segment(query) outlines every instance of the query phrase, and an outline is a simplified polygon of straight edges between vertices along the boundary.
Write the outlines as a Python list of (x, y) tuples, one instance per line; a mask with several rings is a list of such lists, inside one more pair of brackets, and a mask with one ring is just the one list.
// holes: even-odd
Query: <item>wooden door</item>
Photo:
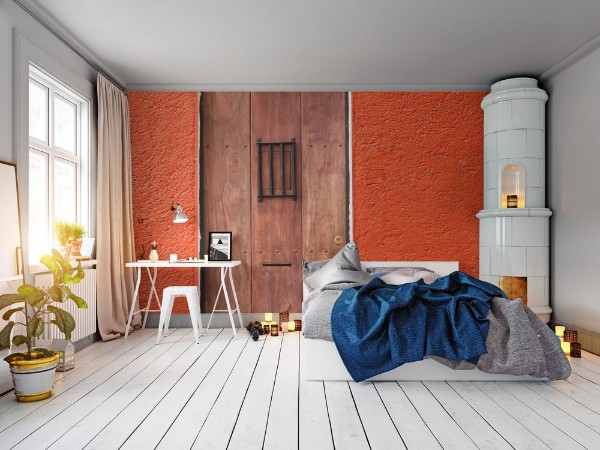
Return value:
[(302, 93), (302, 108), (301, 117), (303, 150), (302, 157), (302, 230), (303, 258), (308, 261), (330, 259), (347, 241), (348, 220), (347, 171), (346, 120), (346, 94), (339, 92), (320, 92), (318, 93)]
[[(208, 253), (208, 232), (213, 231), (232, 231), (232, 259), (241, 260), (242, 264), (233, 271), (241, 312), (248, 312), (252, 311), (251, 292), (251, 266), (252, 230), (250, 188), (251, 175), (250, 170), (250, 93), (203, 93), (202, 98), (202, 117), (201, 121), (202, 137), (202, 184), (203, 188), (201, 210), (203, 214), (203, 229), (201, 245), (204, 254)], [(219, 286), (219, 269), (205, 269), (203, 275), (203, 311), (208, 312), (212, 310)], [(219, 309), (224, 307), (222, 302)]]
[(258, 172), (258, 158), (257, 139), (267, 142), (288, 142), (294, 137), (296, 144), (296, 172), (295, 176), (298, 192), (301, 192), (302, 176), (301, 172), (302, 144), (300, 111), (301, 101), (300, 93), (251, 93), (252, 149), (251, 171), (253, 178), (251, 189), (251, 200), (253, 239), (252, 270), (252, 310), (258, 312), (297, 312), (301, 310), (302, 293), (301, 278), (302, 244), (302, 195), (295, 200), (289, 197), (277, 197), (258, 200), (259, 189), (257, 176)]
[[(233, 231), (233, 258), (241, 260), (243, 265), (233, 270), (242, 312), (300, 312), (302, 299), (301, 260), (329, 259), (347, 242), (348, 199), (346, 125), (346, 95), (342, 93), (207, 93), (202, 95), (202, 187), (203, 235), (202, 246), (206, 250), (208, 231)], [(257, 137), (264, 142), (287, 142), (294, 138), (296, 145), (296, 185), (298, 198), (268, 198), (258, 201), (258, 170)], [(203, 311), (211, 311), (219, 285), (216, 272), (205, 270), (204, 276)], [(274, 184), (279, 185), (280, 172), (274, 171)]]

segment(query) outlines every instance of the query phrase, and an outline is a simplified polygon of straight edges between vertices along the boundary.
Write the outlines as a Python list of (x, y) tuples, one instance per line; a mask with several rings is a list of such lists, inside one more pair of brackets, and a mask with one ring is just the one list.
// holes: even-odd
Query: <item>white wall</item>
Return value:
[(553, 211), (551, 222), (551, 304), (554, 311), (553, 319), (558, 322), (600, 333), (600, 106), (600, 48), (545, 83), (545, 87), (549, 95), (547, 132), (548, 142), (548, 205)]
[(17, 5), (10, 0), (0, 0), (0, 160), (11, 162), (17, 162), (14, 152), (13, 87), (13, 33), (15, 28), (55, 59), (59, 61), (71, 71), (94, 84), (97, 76), (96, 70), (30, 16)]

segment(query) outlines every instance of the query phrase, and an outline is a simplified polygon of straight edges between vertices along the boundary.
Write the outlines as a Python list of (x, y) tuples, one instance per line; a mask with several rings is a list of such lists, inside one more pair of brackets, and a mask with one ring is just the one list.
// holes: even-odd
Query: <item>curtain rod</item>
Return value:
[(54, 30), (18, 0), (12, 0), (16, 4), (47, 30), (81, 58), (94, 69), (105, 77), (109, 80), (120, 90), (125, 94), (127, 94), (126, 88), (119, 83), (115, 81), (112, 77), (107, 74), (100, 68), (86, 57), (77, 49), (70, 43), (58, 33)]

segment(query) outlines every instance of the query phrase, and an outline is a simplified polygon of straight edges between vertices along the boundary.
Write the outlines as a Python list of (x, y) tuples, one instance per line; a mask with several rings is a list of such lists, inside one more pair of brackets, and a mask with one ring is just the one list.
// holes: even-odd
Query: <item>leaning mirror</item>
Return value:
[(0, 204), (2, 215), (2, 220), (0, 220), (0, 282), (4, 282), (22, 279), (23, 275), (23, 259), (20, 222), (18, 189), (16, 172), (16, 168), (15, 164), (0, 161)]

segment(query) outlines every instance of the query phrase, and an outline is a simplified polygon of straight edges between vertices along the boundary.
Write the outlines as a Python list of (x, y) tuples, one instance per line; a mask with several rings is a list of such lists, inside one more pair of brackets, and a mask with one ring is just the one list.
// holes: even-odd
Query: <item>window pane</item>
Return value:
[(30, 137), (40, 140), (47, 144), (48, 126), (48, 91), (49, 90), (30, 79), (29, 86), (29, 133)]
[(54, 166), (54, 216), (56, 220), (71, 221), (76, 221), (76, 206), (77, 196), (76, 189), (77, 185), (76, 172), (76, 164), (60, 159), (55, 159)]
[(49, 250), (48, 196), (48, 155), (30, 149), (29, 162), (29, 255), (31, 264), (37, 264), (41, 256)]
[(76, 121), (77, 110), (76, 105), (55, 94), (54, 99), (54, 145), (74, 154), (76, 153), (76, 135), (77, 119)]

